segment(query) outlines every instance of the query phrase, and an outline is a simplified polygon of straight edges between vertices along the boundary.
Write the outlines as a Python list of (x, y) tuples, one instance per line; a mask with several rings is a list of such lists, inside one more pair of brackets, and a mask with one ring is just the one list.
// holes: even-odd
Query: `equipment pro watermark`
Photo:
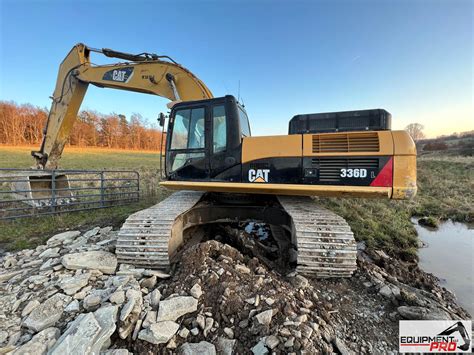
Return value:
[(472, 345), (472, 321), (462, 320), (448, 320), (432, 321), (417, 320), (413, 321), (400, 321), (399, 326), (399, 349), (400, 353), (459, 353), (470, 353)]

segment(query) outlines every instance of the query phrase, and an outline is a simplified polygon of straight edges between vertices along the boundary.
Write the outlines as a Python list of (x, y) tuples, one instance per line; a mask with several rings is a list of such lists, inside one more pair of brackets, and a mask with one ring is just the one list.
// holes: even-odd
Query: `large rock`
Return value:
[(49, 355), (76, 354), (85, 354), (89, 352), (93, 344), (93, 340), (99, 333), (101, 329), (93, 313), (85, 313), (79, 315), (73, 322), (51, 350)]
[(43, 251), (38, 257), (41, 258), (52, 258), (59, 257), (59, 252), (60, 248), (58, 247), (54, 247), (56, 248), (50, 248)]
[(48, 355), (79, 354), (99, 354), (102, 349), (116, 328), (118, 306), (105, 306), (93, 313), (84, 313), (79, 315), (72, 323), (58, 340)]
[(34, 309), (40, 305), (40, 302), (36, 299), (29, 301), (22, 311), (21, 316), (24, 317), (31, 313)]
[(23, 325), (28, 328), (34, 330), (35, 332), (39, 332), (44, 329), (53, 326), (61, 317), (63, 313), (65, 307), (70, 301), (72, 298), (63, 294), (57, 293), (35, 308), (32, 311), (26, 319), (24, 320)]
[(438, 308), (430, 308), (415, 306), (400, 306), (397, 310), (400, 315), (404, 318), (410, 320), (441, 320), (452, 319), (447, 313), (442, 310)]
[(73, 295), (83, 287), (87, 285), (90, 277), (90, 273), (87, 273), (76, 276), (66, 277), (60, 281), (59, 286), (67, 295)]
[(156, 289), (152, 291), (150, 295), (150, 304), (152, 308), (156, 309), (158, 306), (161, 299), (161, 293), (159, 289)]
[(15, 271), (7, 273), (0, 273), (0, 283), (4, 282), (9, 280), (15, 276), (20, 274), (24, 271), (22, 270), (18, 270), (20, 271)]
[(201, 286), (197, 283), (190, 289), (190, 293), (194, 298), (199, 299), (201, 296), (203, 292)]
[(67, 268), (72, 270), (81, 269), (91, 269), (98, 270), (106, 274), (112, 274), (115, 272), (117, 265), (117, 259), (115, 255), (111, 253), (103, 251), (89, 251), (85, 252), (70, 254), (63, 256), (62, 261), (63, 266)]
[(218, 353), (224, 355), (232, 355), (235, 347), (236, 341), (235, 339), (228, 339), (223, 337), (219, 337), (217, 341), (216, 346)]
[(259, 341), (251, 350), (254, 355), (265, 355), (269, 353), (268, 349), (265, 345), (265, 341), (263, 339)]
[(43, 330), (37, 334), (29, 341), (13, 352), (13, 355), (42, 355), (47, 353), (52, 347), (56, 342), (60, 335), (60, 330), (57, 328), (51, 327)]
[(100, 296), (94, 294), (90, 294), (86, 296), (83, 301), (83, 307), (87, 310), (94, 310), (98, 308), (101, 302), (101, 300)]
[(158, 322), (168, 320), (175, 321), (180, 317), (186, 314), (193, 312), (197, 310), (198, 301), (194, 297), (184, 296), (179, 296), (173, 298), (162, 301), (159, 303), (159, 307), (157, 319)]
[(273, 312), (271, 309), (262, 312), (256, 315), (255, 317), (258, 322), (259, 323), (263, 325), (269, 326), (271, 322), (273, 316)]
[(58, 246), (62, 244), (67, 244), (72, 242), (75, 238), (81, 234), (79, 231), (69, 231), (67, 232), (61, 233), (54, 236), (50, 238), (47, 242), (47, 246)]
[(84, 238), (88, 239), (98, 234), (100, 230), (100, 227), (96, 227), (92, 229), (85, 232), (83, 235)]
[(198, 343), (184, 343), (180, 348), (179, 347), (178, 354), (183, 355), (216, 355), (216, 350), (214, 345), (210, 343), (205, 341), (202, 341)]
[(65, 309), (66, 312), (79, 312), (80, 308), (80, 306), (79, 301), (75, 299), (71, 302), (69, 304)]
[(134, 329), (143, 307), (143, 300), (141, 292), (138, 290), (132, 289), (128, 289), (126, 293), (127, 302), (122, 308), (120, 316), (121, 321), (119, 331), (119, 335), (122, 339), (126, 339)]
[(4, 330), (0, 330), (0, 345), (2, 345), (8, 338), (9, 337), (9, 333), (8, 332)]
[(99, 354), (102, 349), (104, 345), (110, 338), (114, 332), (116, 328), (117, 315), (118, 311), (118, 306), (106, 306), (97, 310), (94, 314), (101, 328), (101, 330), (94, 340), (94, 344), (91, 349), (92, 354)]
[(125, 292), (122, 290), (118, 290), (111, 294), (109, 298), (109, 301), (115, 304), (120, 305), (124, 303), (125, 301)]
[(333, 343), (338, 350), (341, 355), (351, 355), (352, 353), (353, 352), (349, 351), (347, 347), (342, 340), (337, 337), (333, 340)]
[(172, 338), (179, 328), (179, 324), (178, 324), (173, 321), (168, 320), (152, 324), (147, 329), (143, 329), (138, 335), (139, 340), (140, 339), (156, 345), (169, 342), (168, 341)]
[(269, 335), (271, 336), (267, 336), (265, 341), (265, 345), (269, 348), (273, 350), (276, 346), (277, 347), (280, 342), (279, 338), (278, 337), (274, 335)]
[(379, 293), (380, 294), (385, 297), (390, 299), (391, 297), (392, 299), (393, 295), (391, 288), (387, 285), (384, 285), (380, 288)]

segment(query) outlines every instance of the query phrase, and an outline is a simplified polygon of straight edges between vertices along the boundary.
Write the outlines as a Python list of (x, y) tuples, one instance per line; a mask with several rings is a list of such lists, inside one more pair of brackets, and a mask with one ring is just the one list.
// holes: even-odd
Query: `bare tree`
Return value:
[[(67, 144), (74, 146), (99, 146), (113, 148), (154, 150), (160, 150), (161, 132), (148, 122), (139, 114), (133, 114), (129, 123), (123, 115), (112, 114), (106, 115), (97, 112), (84, 110), (79, 113)], [(43, 131), (48, 115), (48, 110), (27, 104), (19, 105), (14, 102), (0, 101), (0, 144), (18, 145), (25, 144), (36, 145), (41, 142)]]
[(425, 136), (423, 132), (424, 126), (418, 123), (411, 123), (405, 127), (405, 129), (409, 134), (415, 142), (417, 142), (422, 139), (426, 137)]

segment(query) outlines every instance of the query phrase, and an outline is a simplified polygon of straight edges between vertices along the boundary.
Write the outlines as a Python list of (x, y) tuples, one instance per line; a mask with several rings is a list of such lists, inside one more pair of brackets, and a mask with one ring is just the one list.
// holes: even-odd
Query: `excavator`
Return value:
[[(311, 196), (350, 197), (397, 199), (410, 199), (416, 194), (416, 149), (413, 141), (405, 131), (391, 130), (391, 114), (381, 109), (297, 115), (290, 120), (288, 135), (272, 136), (252, 136), (247, 112), (234, 96), (215, 97), (199, 78), (169, 57), (148, 53), (130, 54), (107, 49), (96, 49), (77, 43), (61, 63), (43, 140), (39, 150), (32, 152), (38, 169), (48, 170), (56, 168), (77, 116), (82, 101), (89, 85), (156, 95), (169, 99), (169, 116), (160, 113), (160, 126), (167, 126), (163, 187), (178, 191), (156, 205), (130, 215), (119, 231), (116, 252), (119, 262), (140, 266), (167, 270), (180, 254), (189, 237), (189, 232), (200, 226), (214, 226), (252, 221), (268, 226), (282, 256), (300, 273), (316, 277), (350, 277), (356, 268), (356, 245), (352, 231), (343, 218), (315, 203)], [(93, 65), (90, 60), (91, 53), (98, 53), (123, 62), (107, 65)]]

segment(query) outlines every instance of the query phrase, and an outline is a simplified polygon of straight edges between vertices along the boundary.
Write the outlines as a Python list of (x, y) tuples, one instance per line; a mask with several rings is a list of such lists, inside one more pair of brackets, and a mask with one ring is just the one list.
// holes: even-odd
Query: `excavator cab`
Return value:
[(170, 115), (166, 146), (166, 175), (168, 180), (229, 181), (235, 181), (240, 178), (241, 170), (241, 149), (243, 137), (250, 136), (250, 129), (248, 117), (243, 106), (239, 104), (234, 96), (228, 95), (224, 97), (179, 103), (173, 106)]

